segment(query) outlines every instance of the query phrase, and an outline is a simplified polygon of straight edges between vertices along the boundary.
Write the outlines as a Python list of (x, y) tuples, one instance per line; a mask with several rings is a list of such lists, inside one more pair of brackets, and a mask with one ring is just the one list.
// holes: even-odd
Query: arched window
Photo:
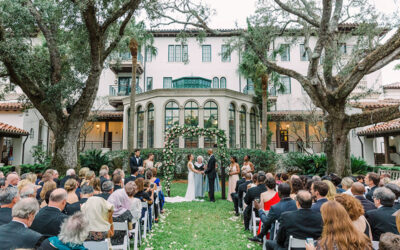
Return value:
[[(169, 128), (175, 125), (179, 125), (179, 107), (177, 103), (173, 101), (169, 102), (168, 102), (165, 107), (165, 129)], [(174, 142), (175, 146), (175, 147), (179, 147), (179, 138), (176, 138)]]
[(245, 148), (247, 147), (246, 134), (246, 108), (243, 106), (242, 105), (240, 112), (240, 125), (239, 130), (240, 128), (240, 146), (241, 148)]
[[(190, 101), (186, 103), (184, 110), (184, 124), (188, 126), (198, 126), (199, 124), (199, 111), (197, 103), (193, 101)], [(198, 137), (185, 137), (185, 148), (197, 148), (198, 146)]]
[[(218, 107), (216, 103), (212, 101), (210, 101), (204, 104), (204, 128), (218, 128)], [(216, 142), (216, 138), (214, 137), (205, 137), (204, 140), (204, 147), (207, 148), (214, 147), (214, 146)]]
[(137, 148), (143, 148), (144, 134), (144, 112), (141, 105), (137, 109)]
[(231, 102), (229, 109), (229, 147), (231, 148), (235, 148), (236, 146), (236, 112), (235, 107)]
[(213, 78), (212, 88), (219, 88), (219, 79), (216, 77)]
[(147, 147), (150, 148), (154, 148), (154, 106), (151, 102), (148, 106), (147, 115), (148, 113), (147, 120)]
[(256, 148), (256, 134), (257, 124), (256, 113), (254, 108), (251, 108), (250, 115), (250, 140), (251, 148)]
[(221, 77), (220, 82), (220, 88), (226, 88), (226, 78), (225, 77)]

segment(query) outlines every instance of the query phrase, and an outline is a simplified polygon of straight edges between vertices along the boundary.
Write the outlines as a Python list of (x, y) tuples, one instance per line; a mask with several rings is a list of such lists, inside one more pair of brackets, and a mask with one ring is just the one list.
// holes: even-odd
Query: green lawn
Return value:
[[(216, 193), (217, 202), (213, 203), (206, 201), (202, 202), (168, 203), (165, 206), (165, 212), (160, 222), (154, 228), (140, 249), (262, 249), (261, 245), (251, 242), (246, 238), (252, 235), (242, 229), (244, 229), (241, 217), (235, 217), (233, 209), (233, 204), (225, 200), (221, 200), (221, 193)], [(186, 191), (186, 184), (182, 183), (172, 183), (171, 196), (184, 196)]]

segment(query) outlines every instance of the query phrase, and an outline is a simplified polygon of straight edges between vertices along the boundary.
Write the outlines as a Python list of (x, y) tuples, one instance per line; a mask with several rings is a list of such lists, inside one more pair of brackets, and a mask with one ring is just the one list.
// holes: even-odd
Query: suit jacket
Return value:
[(0, 225), (3, 225), (8, 223), (11, 222), (12, 218), (12, 208), (8, 208), (4, 207), (6, 208), (0, 208)]
[(327, 198), (322, 198), (318, 200), (312, 205), (311, 210), (318, 212), (320, 212), (320, 209), (323, 204), (328, 201)]
[(56, 236), (60, 233), (60, 229), (61, 225), (68, 216), (62, 213), (58, 208), (46, 206), (46, 207), (41, 208), (35, 218), (30, 228), (35, 231), (42, 234), (43, 235), (52, 236)]
[(373, 197), (372, 199), (373, 193), (377, 187), (378, 186), (375, 186), (371, 188), (365, 196), (366, 198), (372, 202), (373, 202)]
[(93, 196), (97, 196), (102, 198), (106, 200), (108, 200), (108, 199), (110, 195), (111, 194), (103, 192), (101, 193)]
[(135, 167), (143, 167), (143, 160), (140, 156), (139, 158), (139, 162), (138, 163), (135, 156), (131, 156), (133, 157), (130, 157), (130, 166), (131, 170)]
[[(290, 211), (296, 211), (297, 209), (296, 202), (289, 197), (288, 197), (281, 199), (280, 202), (272, 206), (271, 207), (267, 215), (263, 209), (259, 209), (259, 215), (264, 227), (266, 227), (266, 231), (268, 231), (275, 222), (275, 221), (279, 219), (282, 213)], [(273, 238), (272, 235), (271, 238)]]
[(110, 180), (102, 176), (100, 176), (100, 185), (102, 188), (102, 184), (106, 181), (108, 181)]
[(39, 233), (27, 228), (21, 223), (14, 221), (12, 221), (7, 224), (0, 226), (0, 249), (9, 249), (24, 248), (33, 249), (41, 243), (42, 235)]
[(239, 206), (240, 207), (242, 208), (242, 202), (241, 202), (243, 199), (243, 195), (245, 191), (246, 193), (247, 189), (247, 185), (253, 182), (251, 180), (247, 180), (249, 181), (246, 181), (239, 186), (238, 189)]
[(126, 177), (124, 182), (125, 184), (129, 182), (130, 181), (135, 181), (137, 177), (132, 175), (131, 175), (127, 177)]
[(398, 230), (397, 232), (395, 217), (392, 214), (397, 211), (395, 208), (386, 206), (384, 206), (374, 210), (369, 211), (366, 213), (366, 217), (371, 227), (373, 239), (375, 241), (379, 241), (380, 237), (380, 235), (387, 232), (391, 232), (395, 234), (399, 234)]
[(239, 179), (236, 183), (235, 189), (235, 193), (237, 193), (238, 195), (239, 190), (239, 186), (245, 182), (246, 182), (245, 178), (243, 178)]
[(376, 210), (376, 208), (373, 202), (372, 202), (368, 200), (362, 195), (355, 195), (354, 197), (360, 201), (364, 209), (364, 211), (365, 213), (372, 210)]
[(215, 167), (216, 163), (216, 160), (214, 155), (212, 155), (209, 160), (208, 162), (207, 169), (205, 172), (205, 174), (207, 174), (209, 179), (215, 179), (216, 177), (216, 171)]
[(67, 204), (67, 206), (65, 208), (65, 213), (68, 215), (72, 215), (76, 212), (80, 211), (81, 207), (81, 205), (87, 201), (87, 198), (83, 198), (79, 200), (79, 201), (72, 204)]
[(291, 234), (294, 238), (303, 239), (310, 238), (317, 239), (321, 236), (323, 224), (322, 218), (320, 213), (317, 213), (310, 209), (299, 209), (299, 210), (287, 212), (282, 213), (280, 217), (280, 226), (277, 235), (277, 243), (282, 247), (287, 248), (288, 246), (290, 236)]
[(259, 184), (258, 186), (251, 188), (247, 191), (245, 198), (244, 196), (244, 201), (248, 206), (252, 206), (252, 202), (257, 198), (260, 198), (260, 194), (268, 190), (264, 184)]
[(64, 188), (64, 186), (67, 180), (73, 177), (74, 176), (66, 176), (62, 179), (61, 179), (60, 183), (60, 187), (63, 188)]
[(397, 211), (398, 210), (400, 209), (400, 202), (396, 201), (395, 202), (393, 206), (393, 209), (394, 207)]

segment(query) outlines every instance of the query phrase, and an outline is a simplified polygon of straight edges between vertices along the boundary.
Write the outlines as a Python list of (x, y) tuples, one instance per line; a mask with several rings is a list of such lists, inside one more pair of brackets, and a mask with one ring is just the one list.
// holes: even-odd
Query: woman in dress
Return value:
[(72, 204), (79, 201), (79, 199), (76, 193), (76, 189), (77, 189), (79, 184), (78, 183), (75, 179), (71, 178), (67, 180), (64, 185), (64, 188), (67, 192), (67, 202), (68, 204)]
[(203, 183), (204, 185), (204, 177), (203, 179), (204, 170), (203, 157), (198, 155), (197, 160), (194, 164), (194, 166), (195, 170), (200, 171), (200, 173), (196, 173), (194, 174), (195, 188), (195, 195), (196, 199), (198, 197), (203, 198), (204, 196)]
[(187, 157), (188, 161), (187, 165), (188, 169), (188, 185), (186, 193), (185, 198), (186, 201), (190, 201), (195, 200), (195, 188), (194, 173), (201, 173), (201, 172), (196, 170), (192, 162), (194, 158), (193, 154), (189, 154)]
[(232, 202), (233, 201), (231, 195), (233, 193), (235, 193), (236, 185), (237, 181), (239, 180), (240, 168), (237, 162), (237, 158), (235, 156), (231, 156), (230, 161), (231, 162), (229, 168), (229, 175), (228, 196), (227, 200)]
[(164, 212), (163, 207), (165, 202), (165, 198), (162, 190), (161, 181), (158, 177), (157, 179), (157, 169), (158, 168), (154, 167), (150, 170), (152, 170), (153, 176), (151, 180), (150, 180), (151, 182), (156, 184), (158, 188), (157, 189), (157, 194), (159, 198), (160, 204), (160, 210), (162, 214)]
[(153, 168), (154, 162), (154, 154), (151, 153), (147, 156), (149, 157), (143, 162), (143, 166), (145, 169), (152, 168)]
[[(269, 211), (271, 207), (272, 206), (276, 204), (280, 201), (280, 196), (279, 198), (278, 192), (275, 191), (276, 183), (274, 178), (270, 177), (266, 178), (266, 183), (267, 191), (260, 194), (260, 204), (262, 204), (264, 205), (264, 209), (265, 211)], [(258, 234), (260, 234), (262, 222), (260, 220), (260, 225), (259, 227)], [(269, 238), (269, 236), (266, 237)]]
[(242, 167), (241, 169), (242, 171), (251, 172), (253, 175), (254, 171), (254, 166), (252, 162), (250, 162), (250, 156), (248, 155), (247, 154), (244, 158), (244, 162)]

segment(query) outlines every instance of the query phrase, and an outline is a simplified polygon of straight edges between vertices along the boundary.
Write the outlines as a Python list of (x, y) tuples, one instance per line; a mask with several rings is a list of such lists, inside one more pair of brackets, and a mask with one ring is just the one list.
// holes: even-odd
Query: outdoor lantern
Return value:
[(98, 123), (96, 126), (96, 129), (99, 129), (100, 127), (100, 125)]

